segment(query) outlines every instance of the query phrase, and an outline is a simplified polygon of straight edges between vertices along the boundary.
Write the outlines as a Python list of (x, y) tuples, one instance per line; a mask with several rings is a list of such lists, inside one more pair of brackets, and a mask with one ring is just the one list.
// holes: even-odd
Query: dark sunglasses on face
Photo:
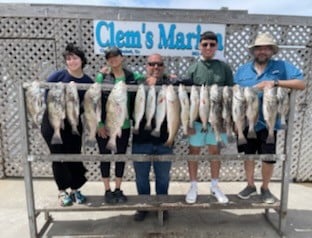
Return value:
[(201, 46), (205, 48), (209, 45), (211, 49), (212, 48), (216, 46), (216, 43), (202, 43)]
[(159, 67), (165, 66), (164, 65), (164, 63), (162, 62), (148, 62), (148, 65), (152, 67), (155, 67), (157, 65)]

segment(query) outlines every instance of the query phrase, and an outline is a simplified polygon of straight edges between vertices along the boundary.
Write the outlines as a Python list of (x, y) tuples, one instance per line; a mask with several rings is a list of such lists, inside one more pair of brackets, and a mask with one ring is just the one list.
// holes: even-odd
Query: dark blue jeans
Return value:
[[(168, 194), (168, 190), (170, 177), (169, 172), (170, 174), (171, 163), (170, 161), (152, 162), (148, 161), (144, 162), (139, 162), (133, 161), (136, 177), (136, 183), (138, 194), (150, 194), (150, 186), (149, 175), (152, 163), (154, 168), (155, 178), (156, 194)], [(132, 154), (145, 154), (154, 155), (173, 154), (172, 149), (161, 144), (160, 145), (146, 144), (133, 144), (132, 149)]]

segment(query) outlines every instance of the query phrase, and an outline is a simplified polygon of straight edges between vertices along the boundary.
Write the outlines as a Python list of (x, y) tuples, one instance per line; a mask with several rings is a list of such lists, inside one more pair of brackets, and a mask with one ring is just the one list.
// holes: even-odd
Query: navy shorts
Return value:
[[(273, 144), (268, 144), (267, 145), (266, 140), (268, 136), (268, 131), (267, 129), (263, 129), (257, 132), (256, 131), (257, 139), (248, 139), (247, 137), (248, 129), (247, 127), (244, 131), (245, 138), (247, 139), (247, 144), (237, 146), (239, 154), (240, 153), (244, 152), (246, 154), (275, 154), (276, 152), (276, 130), (274, 133), (274, 139), (275, 143)], [(264, 161), (262, 162), (270, 163), (274, 163), (277, 161)]]

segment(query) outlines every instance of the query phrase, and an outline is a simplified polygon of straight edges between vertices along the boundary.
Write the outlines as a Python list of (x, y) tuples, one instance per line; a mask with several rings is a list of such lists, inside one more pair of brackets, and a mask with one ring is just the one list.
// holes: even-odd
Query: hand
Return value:
[(152, 76), (148, 77), (145, 81), (147, 85), (155, 85), (157, 81), (157, 78)]
[(173, 84), (175, 84), (176, 83), (178, 79), (177, 75), (173, 74), (170, 74), (168, 77), (170, 82)]
[(106, 128), (104, 127), (100, 127), (102, 128), (98, 128), (97, 131), (98, 136), (105, 139), (106, 138), (108, 137), (108, 132)]
[(169, 78), (171, 81), (175, 81), (177, 79), (177, 75), (173, 74), (171, 74), (170, 73)]
[(107, 75), (111, 73), (111, 67), (107, 66), (105, 66), (101, 68), (100, 71), (102, 73)]
[(255, 87), (260, 90), (263, 90), (265, 87), (270, 88), (274, 87), (274, 81), (272, 80), (268, 81), (267, 79), (267, 81), (263, 81), (259, 83), (254, 86)]

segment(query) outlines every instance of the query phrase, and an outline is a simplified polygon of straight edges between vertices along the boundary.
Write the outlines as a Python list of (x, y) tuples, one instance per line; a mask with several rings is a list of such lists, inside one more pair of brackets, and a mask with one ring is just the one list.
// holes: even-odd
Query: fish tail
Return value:
[(242, 137), (239, 137), (237, 143), (238, 145), (242, 145), (247, 144), (247, 141), (245, 137), (244, 136), (240, 136)]
[(287, 129), (286, 121), (284, 117), (281, 117), (281, 129)]
[(218, 141), (217, 143), (217, 147), (220, 149), (225, 148), (225, 145), (223, 141)]
[(80, 136), (80, 134), (77, 128), (77, 126), (73, 126), (75, 127), (72, 127), (72, 133), (73, 135), (77, 135)]
[(168, 139), (164, 144), (164, 146), (171, 147), (172, 147), (173, 143), (173, 141)]
[(59, 132), (55, 131), (52, 137), (51, 142), (52, 145), (57, 144), (63, 144), (63, 142), (61, 136)]
[(146, 124), (144, 128), (146, 130), (151, 130), (152, 129), (151, 125)]
[(282, 130), (286, 130), (287, 128), (286, 122), (285, 124), (281, 124), (281, 128)]
[(236, 141), (236, 137), (232, 134), (228, 134), (227, 137), (228, 143), (234, 143)]
[(117, 151), (117, 147), (115, 141), (114, 142), (111, 138), (113, 137), (110, 137), (110, 138), (106, 146), (106, 149), (110, 150), (112, 152), (116, 153)]
[(96, 144), (96, 139), (94, 138), (87, 137), (85, 141), (85, 146), (90, 147), (94, 147)]
[(275, 142), (273, 133), (269, 133), (269, 134), (266, 141), (267, 144), (274, 144)]
[(251, 129), (248, 131), (247, 138), (251, 138), (256, 139), (257, 137), (256, 133), (254, 129)]
[(157, 130), (154, 129), (151, 133), (152, 136), (156, 137), (160, 137), (160, 132), (161, 131)]
[(132, 131), (134, 135), (135, 133), (136, 135), (139, 134), (139, 129), (135, 128), (134, 127)]

